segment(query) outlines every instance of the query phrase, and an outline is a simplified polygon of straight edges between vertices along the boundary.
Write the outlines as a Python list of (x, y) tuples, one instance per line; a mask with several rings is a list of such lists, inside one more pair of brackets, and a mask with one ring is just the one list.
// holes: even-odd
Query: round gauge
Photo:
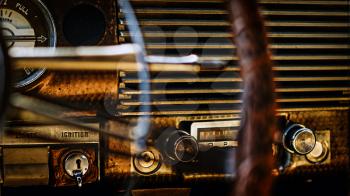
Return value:
[[(39, 0), (1, 0), (0, 9), (1, 28), (3, 36), (8, 48), (13, 47), (54, 47), (56, 44), (56, 32), (52, 17), (43, 3)], [(46, 71), (43, 69), (33, 69), (28, 67), (22, 70), (17, 70), (14, 75), (15, 83), (15, 87), (20, 88), (31, 84), (41, 76)]]

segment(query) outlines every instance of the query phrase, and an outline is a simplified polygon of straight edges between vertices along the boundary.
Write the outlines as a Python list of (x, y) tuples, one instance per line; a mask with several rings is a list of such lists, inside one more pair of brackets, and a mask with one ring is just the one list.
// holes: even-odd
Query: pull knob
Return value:
[(69, 176), (70, 176), (75, 179), (78, 187), (82, 187), (83, 181), (82, 179), (88, 170), (89, 166), (89, 161), (88, 159), (83, 153), (79, 152), (73, 152), (69, 154), (68, 155), (64, 162), (65, 170)]
[(133, 165), (136, 171), (142, 174), (146, 175), (153, 174), (159, 170), (161, 166), (161, 156), (158, 151), (152, 148), (150, 148), (145, 151), (142, 152), (134, 157), (133, 161)]
[(301, 155), (305, 155), (311, 152), (314, 148), (316, 144), (316, 139), (315, 135), (312, 130), (309, 129), (302, 125), (293, 123), (287, 127), (283, 135), (283, 143), (284, 147), (288, 152), (292, 153), (296, 153)]
[(321, 142), (317, 141), (315, 146), (313, 150), (308, 154), (306, 155), (306, 159), (312, 163), (320, 163), (327, 159), (329, 152), (328, 144), (325, 142)]

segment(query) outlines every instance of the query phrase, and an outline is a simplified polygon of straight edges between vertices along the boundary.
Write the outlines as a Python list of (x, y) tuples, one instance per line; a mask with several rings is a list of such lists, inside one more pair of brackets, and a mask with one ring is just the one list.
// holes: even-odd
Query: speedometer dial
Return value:
[[(3, 35), (8, 47), (54, 47), (56, 44), (56, 32), (52, 17), (43, 3), (39, 0), (2, 0), (0, 7), (0, 14), (1, 28)], [(15, 87), (23, 87), (31, 84), (41, 76), (46, 71), (43, 69), (35, 69), (27, 68), (15, 72)]]

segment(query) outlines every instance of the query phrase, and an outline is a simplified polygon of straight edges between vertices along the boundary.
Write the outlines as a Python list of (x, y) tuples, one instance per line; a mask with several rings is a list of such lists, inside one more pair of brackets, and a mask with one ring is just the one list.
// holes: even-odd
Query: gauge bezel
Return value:
[[(50, 12), (44, 3), (40, 0), (32, 0), (28, 3), (33, 3), (38, 9), (44, 17), (43, 21), (46, 23), (48, 31), (49, 36), (48, 39), (48, 47), (55, 47), (57, 42), (57, 35), (54, 20)], [(32, 84), (36, 81), (42, 76), (43, 76), (46, 71), (45, 67), (40, 69), (36, 69), (29, 75), (23, 79), (19, 81), (14, 81), (13, 86), (16, 88), (23, 88), (28, 86)]]

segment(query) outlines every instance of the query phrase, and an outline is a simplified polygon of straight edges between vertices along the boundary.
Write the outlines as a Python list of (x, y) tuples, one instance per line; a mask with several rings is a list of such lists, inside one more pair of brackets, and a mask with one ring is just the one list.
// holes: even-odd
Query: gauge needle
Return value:
[(4, 36), (3, 39), (7, 41), (25, 42), (28, 41), (38, 41), (42, 43), (44, 43), (47, 39), (46, 37), (42, 35), (40, 36), (19, 36), (13, 35), (15, 36)]

